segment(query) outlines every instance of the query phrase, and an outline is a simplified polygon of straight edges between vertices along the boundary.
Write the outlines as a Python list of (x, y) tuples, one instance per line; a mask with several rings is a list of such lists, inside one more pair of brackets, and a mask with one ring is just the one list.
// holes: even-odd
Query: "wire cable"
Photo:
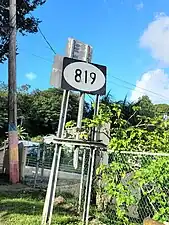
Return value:
[(134, 84), (119, 78), (114, 76), (110, 76), (113, 77), (115, 79), (127, 84), (128, 84), (135, 87), (139, 89), (141, 89), (150, 93), (157, 95), (159, 97), (160, 96), (164, 98), (169, 100), (169, 98), (167, 98), (167, 97), (153, 91), (140, 87)]
[[(37, 27), (41, 35), (45, 41), (46, 43), (54, 54), (56, 55), (56, 53), (54, 49), (44, 34), (40, 28), (38, 24)], [(25, 0), (23, 0), (24, 3), (27, 9), (29, 10), (28, 6)], [(30, 11), (29, 14), (33, 17), (32, 13)]]
[[(113, 84), (119, 86), (123, 88), (125, 88), (132, 91), (138, 92), (144, 94), (146, 93), (144, 92), (140, 90), (141, 91), (137, 90), (134, 90), (130, 87), (128, 87), (124, 85), (119, 84), (112, 81), (110, 81), (109, 84)], [(161, 97), (159, 94), (158, 96), (160, 99), (169, 101), (169, 98), (165, 97)], [(155, 93), (150, 93), (152, 95)]]
[(52, 64), (52, 61), (49, 60), (43, 57), (33, 53), (29, 52), (25, 49), (19, 48), (20, 51), (23, 51), (35, 57), (43, 60), (51, 64)]
[(38, 29), (43, 38), (49, 47), (56, 56), (56, 53), (54, 49), (49, 42), (43, 33), (39, 26), (38, 25)]

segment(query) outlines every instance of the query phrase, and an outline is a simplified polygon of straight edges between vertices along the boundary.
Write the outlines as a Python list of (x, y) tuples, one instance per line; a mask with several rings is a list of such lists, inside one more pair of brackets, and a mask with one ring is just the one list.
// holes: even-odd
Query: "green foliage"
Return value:
[(29, 139), (28, 138), (28, 133), (26, 133), (24, 128), (20, 125), (18, 125), (17, 128), (18, 136), (19, 140)]
[(76, 122), (71, 120), (72, 121), (68, 121), (65, 126), (67, 128), (71, 128), (76, 126)]
[[(42, 91), (38, 90), (31, 92), (29, 91), (30, 85), (23, 85), (17, 89), (17, 102), (18, 124), (24, 128), (26, 133), (28, 133), (30, 137), (35, 137), (39, 135), (54, 134), (57, 130), (58, 123), (60, 115), (60, 110), (62, 98), (62, 90), (51, 88), (47, 90)], [(0, 136), (5, 138), (5, 133), (8, 129), (8, 102), (7, 87), (4, 83), (0, 83)], [(69, 107), (68, 105), (67, 121), (76, 120), (77, 113), (78, 109), (78, 96), (72, 93), (70, 95)]]
[(151, 118), (155, 116), (155, 107), (151, 101), (148, 96), (142, 96), (139, 100), (137, 104), (139, 107), (140, 105), (139, 115), (149, 117)]
[(169, 105), (167, 104), (158, 104), (153, 107), (155, 107), (155, 111), (157, 116), (164, 115), (165, 113), (169, 113)]
[[(95, 126), (99, 127), (107, 123), (111, 123), (111, 136), (110, 140), (109, 147), (112, 151), (136, 151), (159, 152), (169, 152), (168, 148), (169, 144), (169, 121), (164, 121), (161, 117), (151, 118), (139, 115), (140, 106), (132, 106), (133, 113), (130, 117), (126, 119), (123, 111), (121, 105), (113, 103), (109, 106), (101, 104), (98, 117), (97, 115), (94, 119), (85, 119), (83, 122), (88, 134), (91, 128)], [(130, 121), (132, 117), (136, 117), (137, 124), (133, 125)]]
[(169, 156), (167, 157), (157, 157), (153, 159), (150, 163), (145, 165), (144, 167), (134, 173), (133, 180), (137, 180), (138, 183), (142, 190), (144, 196), (146, 196), (152, 206), (152, 210), (154, 211), (153, 218), (158, 221), (168, 221), (169, 215), (169, 204), (168, 200), (169, 196), (168, 197), (169, 181)]
[[(40, 22), (39, 18), (35, 18), (32, 14), (29, 14), (34, 11), (37, 8), (42, 5), (47, 1), (45, 0), (17, 0), (16, 3), (17, 3), (16, 8), (17, 6), (16, 15), (16, 24), (17, 30), (20, 34), (24, 36), (28, 33), (37, 33), (38, 31), (38, 26)], [(8, 49), (9, 39), (9, 35), (11, 31), (11, 29), (9, 26), (9, 10), (4, 8), (9, 8), (9, 1), (2, 1), (2, 6), (4, 7), (0, 7), (0, 14), (1, 20), (0, 39), (0, 63), (4, 62), (7, 58), (8, 57), (8, 53), (9, 47)]]
[(128, 207), (133, 204), (135, 203), (135, 199), (131, 194), (131, 192), (129, 188), (121, 183), (122, 177), (123, 179), (128, 171), (129, 173), (129, 168), (126, 168), (126, 164), (114, 162), (109, 165), (110, 166), (105, 166), (103, 165), (99, 168), (97, 172), (101, 179), (103, 184), (100, 191), (100, 194), (105, 196), (104, 202), (105, 201), (107, 200), (107, 204), (105, 208), (103, 209), (102, 207), (102, 213), (101, 218), (106, 224), (110, 224), (114, 223), (120, 225), (127, 224), (125, 225), (130, 225), (132, 224), (127, 215)]
[(31, 140), (33, 142), (42, 142), (43, 141), (43, 137), (39, 135), (40, 136), (32, 137)]
[[(32, 103), (29, 112), (28, 119), (29, 120), (25, 121), (27, 128), (28, 132), (32, 134), (32, 136), (41, 135), (52, 134), (56, 132), (57, 131), (58, 123), (60, 115), (60, 111), (63, 91), (58, 89), (52, 88), (49, 89), (44, 91), (38, 91), (34, 93), (31, 94)], [(78, 97), (74, 94), (70, 94), (70, 99), (68, 107), (67, 117), (67, 121), (74, 120), (76, 120), (78, 108)]]
[[(132, 105), (130, 116), (126, 117), (124, 110), (124, 105), (112, 103), (109, 105), (102, 104), (98, 116), (91, 120), (87, 118), (84, 123), (88, 130), (95, 126), (102, 126), (104, 123), (111, 122), (111, 134), (109, 146), (109, 156), (110, 162), (108, 166), (101, 166), (98, 170), (98, 177), (101, 181), (102, 184), (98, 190), (101, 196), (106, 196), (104, 203), (107, 201), (107, 205), (102, 210), (99, 216), (105, 224), (131, 225), (143, 223), (143, 219), (149, 216), (159, 221), (166, 221), (169, 217), (168, 191), (169, 185), (169, 157), (151, 156), (144, 156), (140, 157), (137, 154), (133, 159), (131, 154), (124, 157), (124, 153), (120, 151), (134, 152), (169, 153), (169, 121), (165, 121), (160, 117), (154, 117), (153, 114), (149, 114), (149, 117), (144, 115), (149, 112), (145, 112), (145, 104)], [(131, 206), (137, 206), (138, 218), (136, 219), (132, 218), (129, 214)], [(140, 196), (136, 195), (136, 190), (139, 190)], [(135, 121), (130, 121), (134, 117)]]
[[(157, 156), (150, 159), (150, 156), (145, 157), (136, 157), (131, 164), (131, 156), (128, 155), (127, 157), (121, 154), (115, 153), (113, 162), (106, 166), (101, 166), (97, 171), (103, 184), (100, 188), (100, 194), (106, 196), (107, 201), (107, 205), (104, 209), (102, 208), (104, 216), (102, 214), (102, 218), (104, 222), (115, 222), (120, 225), (127, 224), (125, 225), (138, 224), (142, 223), (145, 218), (149, 216), (154, 219), (161, 222), (168, 221), (169, 215), (168, 191), (169, 185), (169, 157), (163, 157)], [(133, 219), (133, 218), (130, 214), (130, 209), (135, 205), (135, 212), (137, 209), (137, 219)], [(140, 162), (140, 168), (136, 168), (136, 161), (138, 164), (138, 158)]]

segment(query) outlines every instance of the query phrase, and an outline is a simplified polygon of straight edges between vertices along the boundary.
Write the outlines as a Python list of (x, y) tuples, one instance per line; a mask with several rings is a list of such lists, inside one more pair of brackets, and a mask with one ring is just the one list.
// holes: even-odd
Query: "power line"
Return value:
[(38, 25), (38, 29), (40, 33), (49, 47), (56, 56), (56, 52), (55, 51), (45, 36), (39, 26)]
[[(49, 63), (51, 63), (53, 62), (39, 55), (29, 52), (26, 52), (28, 51), (24, 49), (20, 49), (20, 50), (25, 52), (35, 57), (45, 61)], [(134, 91), (133, 90), (132, 88), (127, 86), (116, 83), (112, 81), (108, 82), (113, 84), (129, 90)], [(163, 96), (160, 97), (160, 94), (150, 93), (153, 94), (158, 95), (159, 98), (165, 100), (169, 100), (169, 98), (167, 98)], [(144, 94), (144, 92), (140, 90), (140, 91), (138, 90), (134, 90), (136, 92), (138, 92)], [(93, 102), (94, 100), (88, 93), (87, 95)]]
[(20, 48), (18, 49), (21, 51), (23, 51), (35, 57), (43, 60), (49, 63), (51, 63), (53, 62), (43, 57), (33, 53), (27, 51), (27, 50)]
[[(54, 49), (44, 34), (38, 25), (37, 26), (37, 27), (41, 35), (45, 41), (46, 43), (54, 54), (56, 55), (56, 53)], [(25, 0), (23, 0), (24, 3), (27, 9), (29, 10), (28, 6)], [(33, 17), (32, 13), (30, 11), (29, 14)]]
[(140, 87), (134, 84), (119, 78), (114, 76), (110, 76), (117, 80), (122, 81), (120, 82), (126, 83), (130, 85), (143, 90), (156, 95), (159, 97), (160, 96), (164, 98), (169, 100), (169, 98), (167, 98), (167, 97), (153, 91)]
[[(118, 84), (119, 83), (115, 83), (112, 81), (108, 82), (118, 86), (125, 88), (132, 91), (138, 92), (144, 94), (145, 92), (137, 90), (133, 90), (133, 89), (124, 85)], [(169, 102), (169, 98), (165, 97), (161, 97), (158, 93), (158, 97), (163, 100), (168, 100)], [(151, 94), (153, 94), (152, 92)]]

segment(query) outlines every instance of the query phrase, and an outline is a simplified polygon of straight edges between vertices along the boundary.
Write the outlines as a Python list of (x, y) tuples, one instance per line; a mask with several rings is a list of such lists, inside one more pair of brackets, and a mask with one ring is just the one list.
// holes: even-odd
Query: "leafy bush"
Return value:
[[(136, 168), (131, 162), (127, 160), (128, 156), (126, 157), (122, 154), (116, 154), (113, 162), (107, 166), (102, 166), (98, 169), (98, 173), (102, 182), (102, 185), (99, 190), (100, 194), (106, 196), (104, 203), (107, 201), (106, 207), (102, 208), (103, 212), (102, 213), (102, 218), (106, 224), (116, 221), (116, 224), (122, 225), (124, 224), (128, 225), (142, 223), (145, 217), (149, 217), (153, 218), (158, 221), (167, 221), (169, 217), (169, 192), (168, 194), (169, 186), (169, 156), (165, 157), (157, 156), (154, 157), (146, 156), (147, 160), (146, 161), (145, 156), (141, 157), (140, 168)], [(137, 215), (137, 219), (134, 219), (130, 214), (133, 206), (134, 207)], [(135, 164), (138, 158), (135, 158)]]
[[(169, 152), (169, 121), (164, 121), (161, 117), (151, 118), (140, 115), (137, 112), (141, 109), (137, 107), (133, 107), (133, 114), (127, 119), (124, 115), (121, 106), (116, 104), (113, 104), (108, 106), (102, 105), (98, 116), (97, 116), (92, 120), (87, 119), (86, 123), (88, 128), (95, 126), (102, 126), (104, 123), (111, 122), (111, 127), (109, 147), (109, 156), (110, 164), (106, 166), (101, 166), (97, 172), (101, 184), (99, 187), (98, 192), (103, 199), (101, 203), (103, 203), (99, 215), (100, 219), (106, 224), (131, 225), (143, 223), (143, 219), (149, 216), (159, 221), (164, 221), (168, 220), (169, 216), (169, 156), (159, 156), (156, 154), (151, 154), (151, 156), (147, 154), (142, 155), (136, 154), (130, 154), (130, 152), (165, 153)], [(136, 124), (130, 123), (131, 117), (135, 117)], [(130, 215), (133, 208), (137, 215)]]

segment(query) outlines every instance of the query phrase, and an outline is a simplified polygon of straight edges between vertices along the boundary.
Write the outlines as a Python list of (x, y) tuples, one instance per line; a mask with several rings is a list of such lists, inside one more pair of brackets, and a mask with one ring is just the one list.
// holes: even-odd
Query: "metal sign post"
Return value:
[[(42, 219), (42, 225), (51, 224), (53, 208), (54, 201), (55, 195), (58, 176), (59, 168), (61, 153), (61, 145), (57, 144), (56, 144), (53, 158), (51, 171), (46, 196), (43, 212)], [(69, 91), (70, 89), (63, 88), (64, 90), (62, 101), (61, 110), (58, 129), (57, 138), (62, 138), (64, 130), (68, 105), (69, 95)], [(84, 44), (77, 41), (73, 39), (69, 39), (67, 49), (67, 55), (72, 58), (77, 58), (83, 60), (83, 58), (87, 56), (85, 55), (84, 57)], [(58, 61), (56, 56), (52, 72), (51, 79), (51, 84), (56, 87), (60, 88), (60, 81), (62, 78), (61, 74), (62, 64), (63, 59), (58, 57)], [(69, 80), (70, 79), (72, 75), (70, 72), (69, 76)], [(61, 77), (56, 77), (59, 76)]]
[[(46, 197), (43, 212), (42, 221), (42, 225), (51, 224), (51, 223), (53, 208), (54, 201), (56, 189), (58, 174), (60, 161), (61, 151), (61, 146), (58, 144), (56, 144), (53, 158), (51, 171), (48, 185)], [(60, 117), (59, 122), (57, 137), (59, 138), (62, 137), (64, 129), (64, 123), (67, 111), (69, 95), (69, 91), (65, 90), (63, 94)]]
[[(91, 148), (90, 151), (90, 155), (88, 167), (88, 170), (86, 184), (85, 197), (84, 201), (83, 214), (83, 220), (82, 218), (83, 225), (85, 224), (88, 225), (89, 212), (91, 196), (92, 181), (94, 165), (95, 163), (95, 156), (96, 150), (95, 148)], [(99, 95), (96, 95), (96, 104), (94, 110), (94, 116), (98, 115), (99, 109)], [(92, 132), (92, 140), (95, 141), (97, 140), (97, 136), (96, 129), (98, 128), (94, 128)]]
[[(83, 44), (84, 43), (78, 42), (76, 41), (74, 45), (75, 49), (76, 56), (75, 54), (74, 57), (76, 59), (82, 59), (82, 60), (87, 62), (91, 62), (92, 54), (92, 50), (91, 46)], [(79, 137), (79, 132), (81, 129), (82, 121), (83, 117), (84, 109), (85, 93), (80, 93), (79, 105), (77, 121), (77, 133), (76, 138), (78, 141)], [(75, 147), (73, 161), (74, 168), (77, 169), (78, 167), (78, 155), (79, 151), (78, 148)], [(81, 197), (82, 193), (81, 194), (83, 184), (80, 184), (79, 202), (80, 205), (81, 199), (80, 201)], [(77, 49), (79, 54), (80, 52), (80, 56), (84, 56), (82, 57), (77, 57)], [(83, 180), (81, 177), (81, 182), (83, 182)], [(84, 52), (84, 54), (81, 53)], [(79, 50), (82, 49), (81, 51)], [(83, 165), (82, 166), (83, 168)], [(79, 207), (80, 209), (80, 206)]]
[[(99, 100), (99, 95), (104, 95), (106, 92), (106, 66), (91, 63), (87, 63), (83, 61), (79, 60), (72, 59), (65, 57), (64, 56), (63, 63), (63, 71), (61, 85), (62, 88), (67, 90), (71, 90), (83, 92), (97, 95), (95, 111), (95, 116), (98, 112)], [(93, 171), (95, 160), (95, 149), (91, 149), (90, 152), (89, 164), (88, 171), (86, 187), (85, 198), (84, 208), (83, 215), (83, 222), (87, 222), (85, 223), (88, 224), (88, 220), (90, 201), (91, 190)], [(79, 198), (79, 210), (81, 206), (81, 197), (82, 191), (80, 191)], [(95, 131), (92, 136), (93, 136), (93, 140), (95, 137)], [(80, 188), (82, 188), (82, 184), (81, 183)], [(83, 180), (81, 177), (81, 181)]]
[[(54, 201), (56, 189), (57, 182), (58, 176), (59, 168), (61, 153), (61, 146), (58, 144), (56, 144), (54, 151), (54, 153), (51, 170), (49, 179), (47, 191), (44, 205), (42, 219), (42, 223), (40, 224), (44, 225), (48, 224), (49, 225), (51, 224), (53, 208)], [(64, 129), (66, 118), (67, 111), (68, 105), (69, 96), (69, 92), (68, 90), (64, 90), (63, 95), (61, 109), (60, 115), (58, 128), (57, 137), (60, 138), (63, 136)], [(60, 58), (59, 65), (56, 65), (59, 67), (58, 70), (57, 69), (57, 67), (52, 69), (52, 76), (51, 74), (52, 85), (59, 88), (61, 76), (60, 71), (62, 68), (62, 58)], [(71, 47), (70, 47), (67, 52), (68, 56), (71, 57), (73, 53), (73, 51)], [(58, 76), (56, 75), (60, 76), (58, 79), (53, 78), (54, 76)], [(55, 63), (54, 61), (55, 65), (57, 61), (55, 56)], [(53, 72), (57, 71), (59, 72), (55, 73)], [(55, 83), (56, 80), (56, 85)]]

